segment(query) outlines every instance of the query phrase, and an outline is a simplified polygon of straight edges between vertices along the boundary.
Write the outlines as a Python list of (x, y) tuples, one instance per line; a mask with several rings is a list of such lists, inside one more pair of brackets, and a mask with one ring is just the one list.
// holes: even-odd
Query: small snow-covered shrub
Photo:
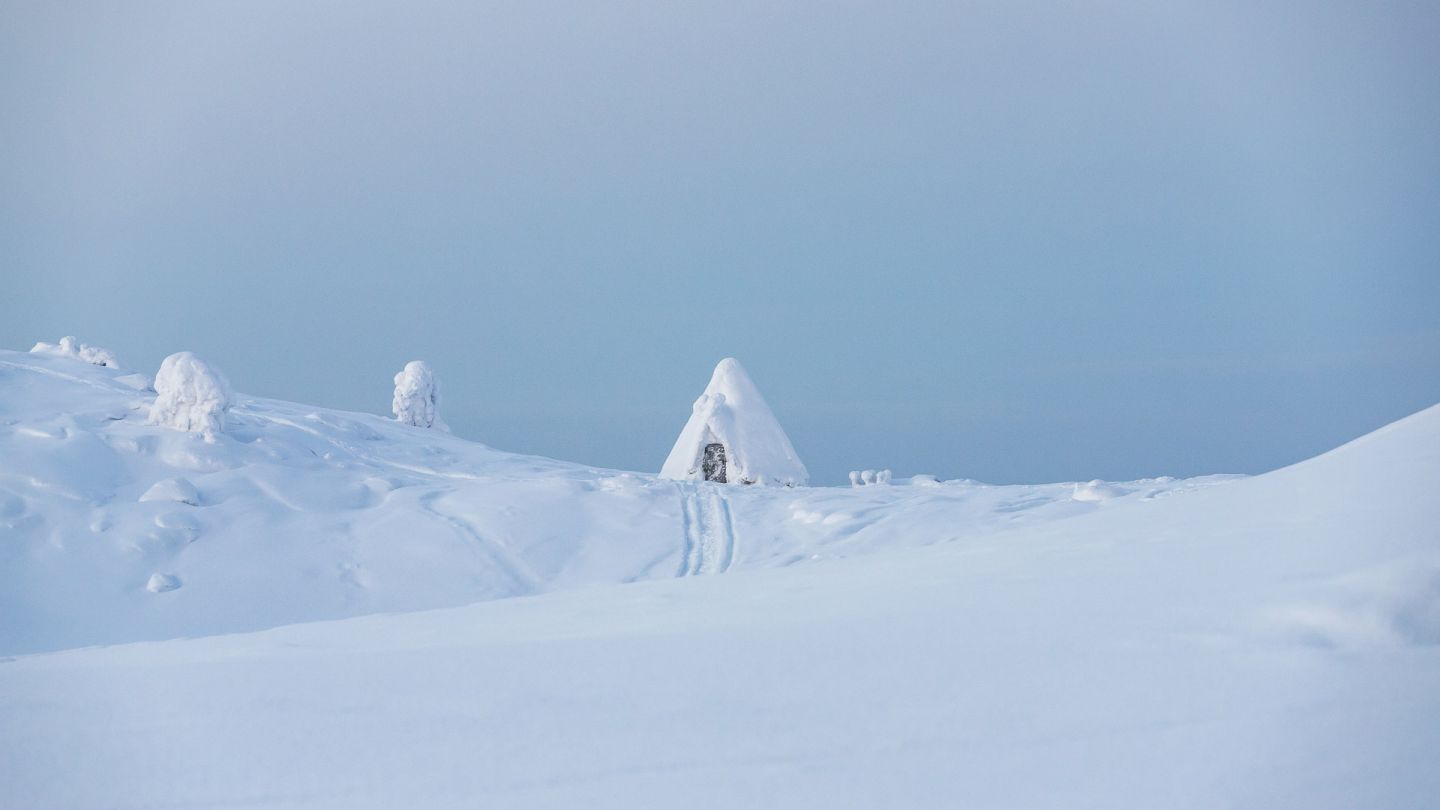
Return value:
[(1075, 483), (1073, 487), (1072, 499), (1081, 502), (1100, 502), (1124, 495), (1125, 491), (1109, 483), (1097, 479), (1087, 482)]
[(888, 469), (878, 471), (871, 469), (860, 471), (850, 471), (849, 478), (852, 486), (889, 485), (892, 479), (892, 472)]
[(180, 352), (171, 355), (163, 361), (154, 383), (157, 396), (149, 415), (149, 423), (175, 429), (212, 435), (223, 431), (227, 412), (232, 404), (232, 395), (228, 381), (221, 372), (189, 352)]
[(394, 378), (395, 385), (392, 406), (397, 422), (418, 427), (446, 429), (439, 415), (439, 397), (438, 386), (432, 369), (425, 361), (410, 361)]
[(113, 368), (119, 368), (119, 364), (113, 354), (107, 350), (81, 343), (74, 336), (66, 336), (61, 338), (58, 344), (39, 342), (29, 351), (33, 353), (40, 353), (66, 357), (97, 365)]

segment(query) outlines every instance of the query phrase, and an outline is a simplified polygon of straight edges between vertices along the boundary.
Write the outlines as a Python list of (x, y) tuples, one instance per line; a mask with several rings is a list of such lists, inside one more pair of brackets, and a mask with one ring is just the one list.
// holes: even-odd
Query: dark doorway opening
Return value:
[(720, 443), (709, 443), (704, 449), (702, 464), (703, 480), (721, 483), (727, 483), (726, 454), (724, 445)]

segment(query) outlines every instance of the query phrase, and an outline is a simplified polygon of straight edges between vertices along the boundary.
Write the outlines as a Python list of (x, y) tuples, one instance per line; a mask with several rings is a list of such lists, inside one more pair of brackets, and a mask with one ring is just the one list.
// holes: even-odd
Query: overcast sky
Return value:
[(455, 3), (0, 3), (0, 346), (17, 349), (72, 333), (151, 373), (168, 352), (191, 349), (224, 369), (243, 393), (388, 414), (392, 375), (409, 359), (430, 360), (444, 386), (443, 414), (459, 434), (500, 447), (621, 468), (657, 471), (718, 359), (738, 356), (764, 393), (819, 484), (866, 466), (1004, 482), (1265, 471), (1309, 456), (1440, 400), (1440, 8), (1434, 2), (972, 3)]

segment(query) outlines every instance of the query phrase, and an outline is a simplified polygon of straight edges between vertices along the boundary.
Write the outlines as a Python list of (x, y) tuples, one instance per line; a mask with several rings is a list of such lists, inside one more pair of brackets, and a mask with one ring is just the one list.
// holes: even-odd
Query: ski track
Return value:
[(677, 575), (681, 577), (723, 573), (729, 570), (734, 563), (736, 554), (736, 540), (733, 524), (733, 514), (729, 499), (724, 496), (719, 485), (696, 482), (683, 482), (676, 485), (681, 497), (681, 517), (684, 540), (680, 570)]
[(531, 480), (526, 478), (485, 475), (442, 470), (384, 458), (341, 440), (320, 430), (274, 414), (247, 409), (242, 415), (248, 417), (261, 419), (306, 433), (351, 455), (354, 460), (378, 469), (386, 467), (407, 472), (445, 479), (478, 481), (517, 480)]
[(515, 586), (514, 596), (538, 593), (541, 589), (537, 578), (529, 572), (523, 564), (513, 557), (509, 552), (488, 541), (478, 533), (470, 523), (455, 516), (441, 511), (435, 506), (434, 502), (448, 493), (439, 490), (426, 493), (420, 497), (419, 504), (423, 509), (451, 526), (478, 551), (488, 558), (497, 570), (502, 571)]
[(698, 572), (699, 563), (698, 558), (702, 544), (697, 530), (698, 520), (698, 504), (694, 484), (676, 483), (676, 488), (680, 497), (683, 543), (680, 567), (676, 577), (692, 576)]
[[(67, 374), (43, 367), (19, 362), (7, 361), (0, 361), (0, 366), (34, 373), (45, 376), (110, 392), (114, 390), (113, 386), (80, 376)], [(125, 374), (133, 373), (126, 370), (117, 368), (115, 371)]]
[(718, 488), (714, 488), (713, 494), (721, 516), (724, 542), (723, 552), (720, 562), (720, 573), (728, 572), (735, 562), (737, 554), (737, 539), (734, 527), (733, 513), (730, 500)]

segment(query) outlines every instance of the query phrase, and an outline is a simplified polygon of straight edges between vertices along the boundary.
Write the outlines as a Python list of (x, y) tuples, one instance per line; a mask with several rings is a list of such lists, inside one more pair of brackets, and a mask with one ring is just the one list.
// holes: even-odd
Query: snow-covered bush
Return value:
[(426, 362), (417, 360), (407, 363), (403, 370), (394, 377), (395, 385), (392, 408), (398, 422), (416, 427), (447, 429), (439, 415), (439, 396), (438, 385), (432, 369)]
[(1124, 489), (1104, 481), (1098, 479), (1087, 482), (1078, 482), (1074, 484), (1072, 496), (1073, 500), (1081, 502), (1101, 502), (1127, 494)]
[(149, 423), (181, 430), (212, 435), (223, 431), (226, 414), (232, 403), (232, 395), (228, 381), (221, 372), (189, 352), (180, 352), (165, 358), (153, 383), (157, 396), (149, 415)]
[(39, 341), (30, 351), (34, 353), (40, 353), (66, 357), (97, 365), (113, 368), (119, 368), (119, 364), (113, 354), (107, 350), (81, 343), (74, 336), (66, 336), (61, 338), (57, 345)]
[(887, 485), (891, 483), (892, 473), (890, 469), (878, 470), (868, 469), (861, 471), (851, 471), (848, 476), (852, 486)]

